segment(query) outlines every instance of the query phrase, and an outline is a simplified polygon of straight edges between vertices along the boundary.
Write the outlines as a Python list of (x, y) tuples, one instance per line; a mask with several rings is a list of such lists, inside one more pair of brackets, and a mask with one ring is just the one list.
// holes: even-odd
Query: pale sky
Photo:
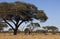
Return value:
[[(40, 25), (43, 26), (52, 25), (58, 27), (60, 30), (60, 0), (0, 0), (0, 2), (11, 2), (20, 1), (33, 4), (40, 10), (44, 10), (44, 11), (48, 17), (48, 20), (46, 22), (42, 23), (40, 21)], [(39, 24), (39, 21), (34, 20), (34, 22), (38, 22)]]

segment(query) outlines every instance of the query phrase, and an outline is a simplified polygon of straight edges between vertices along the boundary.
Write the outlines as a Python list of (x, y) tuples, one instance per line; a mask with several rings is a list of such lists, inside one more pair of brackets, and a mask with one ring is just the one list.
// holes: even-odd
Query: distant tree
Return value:
[(58, 30), (58, 28), (54, 26), (47, 26), (43, 28), (46, 28), (44, 29), (51, 30), (49, 31), (53, 33), (51, 34), (55, 34)]
[[(19, 27), (22, 23), (28, 21), (26, 22), (31, 21), (34, 19), (32, 18), (39, 20), (43, 22), (45, 22), (47, 19), (48, 18), (43, 10), (38, 10), (36, 6), (32, 4), (21, 2), (17, 2), (19, 1), (13, 3), (1, 2), (0, 5), (0, 18), (1, 18), (13, 29), (14, 33), (15, 36), (17, 33), (17, 31)], [(15, 26), (15, 29), (12, 25), (8, 22), (12, 22)]]
[(13, 29), (11, 28), (9, 28), (9, 32), (13, 32)]
[(6, 23), (2, 22), (0, 24), (0, 32), (2, 32), (4, 28), (8, 27)]
[(25, 34), (29, 34), (30, 36), (31, 30), (30, 32), (29, 28), (27, 28), (24, 30)]
[(2, 26), (1, 28), (0, 26), (0, 32), (4, 31), (3, 30)]
[(31, 24), (27, 25), (27, 27), (29, 31), (28, 33), (30, 33), (28, 34), (32, 33), (35, 28), (40, 27), (40, 24), (38, 23), (29, 23)]

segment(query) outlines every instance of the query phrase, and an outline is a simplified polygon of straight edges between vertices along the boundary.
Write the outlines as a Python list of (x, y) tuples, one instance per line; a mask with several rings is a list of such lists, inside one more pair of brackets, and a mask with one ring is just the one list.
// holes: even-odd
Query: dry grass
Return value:
[(15, 36), (11, 34), (13, 33), (0, 33), (0, 39), (60, 39), (60, 35), (55, 35), (49, 34), (50, 35), (39, 34), (35, 34), (37, 33), (30, 35), (26, 35), (22, 33), (21, 33)]

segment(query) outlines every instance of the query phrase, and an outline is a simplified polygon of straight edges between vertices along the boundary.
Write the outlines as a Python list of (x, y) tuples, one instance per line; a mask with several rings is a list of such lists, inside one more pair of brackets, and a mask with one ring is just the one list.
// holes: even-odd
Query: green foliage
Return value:
[(1, 22), (3, 23), (0, 23), (0, 27), (8, 27), (6, 23), (5, 22)]
[(8, 27), (6, 23), (2, 22), (1, 24), (0, 22), (0, 33), (2, 31), (4, 27)]
[(6, 18), (10, 18), (9, 19), (13, 17), (15, 17), (15, 14), (17, 17), (17, 14), (20, 18), (21, 19), (26, 20), (30, 19), (29, 20), (32, 18), (37, 18), (44, 21), (47, 20), (47, 17), (43, 10), (38, 10), (36, 6), (32, 4), (29, 4), (21, 2), (17, 2), (11, 3), (4, 2), (0, 3), (0, 16), (2, 16)]
[(36, 16), (37, 18), (41, 20), (41, 22), (43, 22), (47, 20), (48, 18), (43, 10), (39, 10)]

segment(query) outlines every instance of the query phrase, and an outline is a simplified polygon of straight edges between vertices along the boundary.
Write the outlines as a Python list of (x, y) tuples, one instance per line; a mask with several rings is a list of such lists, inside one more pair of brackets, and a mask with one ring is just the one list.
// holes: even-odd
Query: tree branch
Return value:
[(16, 21), (16, 25), (14, 26), (18, 26), (19, 21)]
[(25, 21), (22, 20), (18, 25), (18, 27)]
[(11, 24), (7, 22), (5, 18), (2, 17), (3, 20), (14, 30), (14, 29)]
[(15, 26), (15, 22), (11, 19), (11, 20)]

